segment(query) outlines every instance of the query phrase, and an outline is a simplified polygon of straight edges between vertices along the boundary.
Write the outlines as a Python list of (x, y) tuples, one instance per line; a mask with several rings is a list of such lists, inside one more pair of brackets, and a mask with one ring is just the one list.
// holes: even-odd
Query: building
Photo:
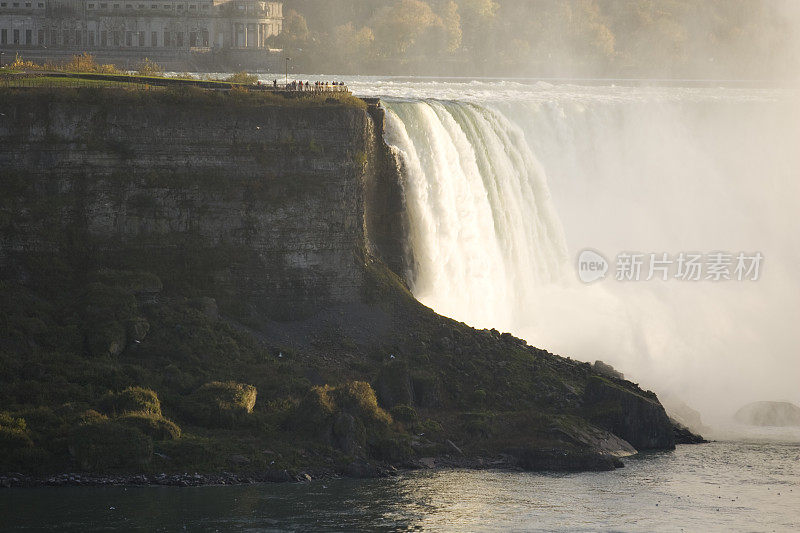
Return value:
[(281, 33), (283, 20), (282, 2), (250, 0), (28, 0), (0, 0), (0, 49), (17, 52), (29, 57), (88, 51), (102, 57), (123, 57), (146, 56), (154, 58), (187, 57), (187, 55), (232, 52), (266, 53), (268, 38)]

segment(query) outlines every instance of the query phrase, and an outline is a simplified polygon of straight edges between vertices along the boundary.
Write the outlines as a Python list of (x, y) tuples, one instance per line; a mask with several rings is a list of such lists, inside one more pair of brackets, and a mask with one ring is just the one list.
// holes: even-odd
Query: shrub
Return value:
[(404, 404), (400, 404), (391, 409), (391, 414), (393, 418), (405, 424), (413, 424), (417, 422), (418, 418), (416, 410), (411, 406)]
[(378, 406), (376, 394), (367, 382), (353, 381), (335, 388), (328, 386), (314, 387), (304, 396), (292, 418), (292, 426), (306, 434), (319, 438), (328, 439), (332, 434), (341, 449), (347, 449), (350, 454), (352, 445), (341, 445), (345, 441), (353, 441), (352, 436), (363, 433), (366, 428), (367, 436), (381, 434), (387, 430), (392, 421), (391, 416)]
[(258, 82), (258, 77), (245, 71), (241, 71), (232, 75), (224, 80), (231, 83), (250, 84), (254, 84)]
[(387, 425), (392, 422), (391, 416), (378, 405), (376, 394), (369, 383), (361, 381), (353, 381), (338, 387), (334, 390), (336, 401), (343, 411), (348, 411), (361, 418), (366, 422), (372, 422)]
[(189, 467), (196, 468), (200, 465), (208, 464), (214, 460), (215, 454), (211, 446), (204, 440), (188, 437), (177, 440), (162, 441), (157, 444), (157, 451), (166, 457), (164, 460), (174, 467)]
[(407, 459), (413, 454), (410, 444), (410, 438), (408, 435), (391, 432), (386, 432), (370, 440), (369, 445), (370, 451), (372, 456), (383, 461), (394, 462), (399, 462)]
[(216, 382), (206, 383), (188, 397), (184, 403), (185, 411), (196, 423), (211, 427), (231, 427), (246, 417), (254, 408), (258, 392), (254, 386), (230, 381), (231, 382)]
[(335, 403), (331, 394), (332, 388), (326, 385), (313, 387), (305, 394), (297, 408), (292, 420), (292, 425), (297, 429), (307, 434), (314, 435), (323, 435), (327, 433), (333, 421), (333, 416), (337, 410)]
[(70, 433), (69, 442), (69, 450), (79, 466), (84, 470), (103, 471), (113, 469), (138, 468), (148, 463), (152, 456), (153, 447), (151, 438), (135, 428), (113, 421), (102, 421), (93, 423), (80, 425)]
[(161, 406), (158, 397), (154, 391), (139, 387), (129, 387), (118, 393), (109, 392), (101, 398), (100, 402), (101, 410), (112, 415), (122, 415), (128, 413), (143, 413), (161, 416)]
[(77, 420), (79, 424), (90, 424), (108, 421), (108, 417), (99, 412), (95, 410), (89, 410), (85, 411), (79, 415), (78, 420)]
[(12, 430), (26, 431), (27, 425), (24, 418), (14, 417), (10, 414), (6, 412), (0, 412), (0, 427)]
[(21, 418), (14, 418), (6, 413), (0, 413), (0, 455), (5, 455), (19, 449), (32, 447), (33, 443), (30, 438), (26, 425), (25, 420)]
[(86, 333), (86, 343), (90, 354), (97, 357), (111, 355), (118, 355), (125, 349), (127, 342), (126, 331), (126, 327), (119, 322), (112, 321), (101, 324), (93, 324)]
[(108, 74), (119, 74), (123, 73), (112, 64), (100, 64), (95, 61), (94, 56), (85, 52), (83, 54), (77, 55), (73, 55), (70, 60), (58, 69), (70, 72), (86, 72)]
[(136, 316), (136, 301), (134, 296), (126, 289), (101, 283), (90, 283), (86, 287), (81, 298), (84, 317), (87, 322), (105, 322), (129, 319)]
[(41, 432), (51, 432), (56, 430), (64, 423), (63, 419), (54, 412), (52, 408), (45, 406), (27, 408), (18, 413), (24, 417), (25, 423), (31, 431), (36, 433)]
[(129, 413), (117, 419), (118, 422), (131, 427), (136, 428), (156, 441), (169, 440), (174, 440), (180, 438), (181, 434), (181, 430), (179, 426), (173, 422), (158, 415), (143, 413)]
[(147, 57), (136, 66), (136, 74), (140, 76), (163, 76), (163, 68), (157, 63), (153, 61), (148, 58)]

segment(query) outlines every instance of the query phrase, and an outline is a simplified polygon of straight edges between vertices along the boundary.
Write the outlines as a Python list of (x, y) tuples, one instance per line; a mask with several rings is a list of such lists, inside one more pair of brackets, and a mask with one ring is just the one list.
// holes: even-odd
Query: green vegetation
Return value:
[(117, 420), (122, 424), (137, 429), (155, 441), (172, 440), (180, 438), (181, 434), (181, 430), (179, 426), (173, 422), (160, 416), (149, 413), (137, 412), (132, 412), (124, 415)]
[(152, 439), (137, 429), (115, 421), (98, 421), (79, 425), (70, 432), (69, 441), (69, 451), (74, 457), (77, 464), (84, 470), (97, 471), (112, 471), (122, 469), (134, 469), (141, 468), (150, 462), (153, 450)]
[(32, 61), (22, 59), (18, 53), (14, 61), (7, 66), (11, 71), (40, 71), (85, 73), (108, 74), (122, 74), (123, 72), (113, 65), (109, 64), (98, 64), (91, 54), (85, 52), (79, 55), (74, 55), (67, 61), (63, 63), (49, 62), (42, 64), (38, 64)]
[(245, 71), (241, 71), (232, 75), (225, 79), (225, 81), (233, 83), (246, 84), (254, 84), (258, 82), (258, 77)]
[(189, 418), (199, 425), (210, 427), (234, 427), (252, 413), (257, 397), (257, 389), (250, 385), (230, 381), (228, 382), (213, 382), (204, 384), (188, 397), (184, 402), (183, 409)]
[(148, 76), (155, 77), (164, 75), (163, 68), (159, 64), (153, 61), (148, 58), (144, 58), (136, 67), (136, 76)]
[[(88, 79), (60, 78), (45, 76), (14, 79), (5, 84), (0, 76), (0, 97), (4, 98), (13, 95), (15, 99), (30, 99), (32, 103), (47, 99), (52, 102), (76, 103), (89, 101), (103, 105), (130, 104), (177, 104), (213, 107), (260, 107), (264, 106), (300, 108), (339, 107), (367, 108), (367, 104), (361, 99), (345, 92), (329, 93), (299, 93), (290, 95), (242, 88), (226, 91), (209, 90), (191, 86), (174, 86), (164, 87), (148, 85), (147, 78), (132, 78), (132, 82)], [(113, 91), (102, 91), (107, 88), (118, 89)], [(22, 91), (21, 88), (35, 88)], [(98, 143), (106, 142), (99, 138)]]
[(110, 392), (104, 395), (100, 400), (99, 404), (102, 410), (110, 415), (122, 415), (134, 413), (139, 413), (157, 416), (161, 416), (161, 405), (156, 393), (151, 390), (140, 387), (129, 387), (118, 393)]

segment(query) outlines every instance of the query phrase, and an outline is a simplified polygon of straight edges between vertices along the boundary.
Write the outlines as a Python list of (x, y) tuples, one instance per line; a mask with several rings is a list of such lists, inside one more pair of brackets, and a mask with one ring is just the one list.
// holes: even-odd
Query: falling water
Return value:
[[(793, 325), (800, 319), (800, 284), (792, 271), (800, 258), (800, 242), (794, 213), (800, 199), (800, 123), (795, 93), (788, 90), (588, 87), (508, 84), (392, 84), (372, 90), (388, 95), (386, 137), (404, 162), (404, 187), (411, 226), (411, 243), (416, 263), (413, 291), (421, 301), (441, 313), (480, 327), (494, 327), (516, 333), (536, 345), (584, 360), (603, 359), (622, 368), (629, 376), (661, 391), (673, 391), (713, 416), (727, 415), (746, 401), (761, 399), (799, 400), (800, 336)], [(765, 257), (761, 279), (754, 282), (615, 281), (613, 267), (617, 254), (627, 251), (647, 253), (712, 252), (761, 252)], [(585, 247), (601, 251), (613, 266), (606, 279), (589, 286), (576, 279), (575, 259)]]

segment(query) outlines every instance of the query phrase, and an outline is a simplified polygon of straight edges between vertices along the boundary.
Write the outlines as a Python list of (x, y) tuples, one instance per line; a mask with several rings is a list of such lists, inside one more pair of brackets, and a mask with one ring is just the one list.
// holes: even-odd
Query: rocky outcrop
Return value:
[(633, 390), (607, 378), (595, 375), (588, 380), (584, 395), (584, 403), (589, 420), (604, 428), (628, 442), (638, 450), (674, 448), (675, 442), (673, 426), (654, 393)]

